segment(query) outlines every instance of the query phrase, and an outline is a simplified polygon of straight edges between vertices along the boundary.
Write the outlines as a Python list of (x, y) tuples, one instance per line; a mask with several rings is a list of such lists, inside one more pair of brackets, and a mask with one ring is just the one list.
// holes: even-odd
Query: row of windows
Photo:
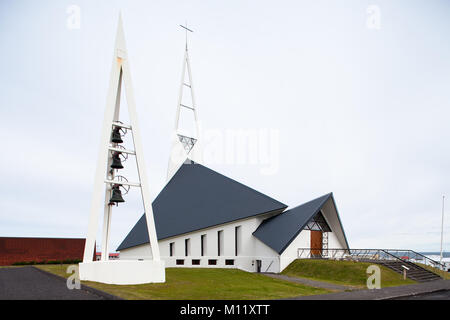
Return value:
[[(217, 259), (208, 259), (208, 265), (217, 265)], [(191, 264), (194, 265), (200, 265), (201, 260), (199, 259), (192, 259)], [(176, 265), (185, 265), (185, 260), (183, 259), (177, 259), (176, 261)], [(226, 259), (225, 261), (225, 265), (234, 265), (234, 260), (232, 259)]]
[[(234, 241), (235, 245), (235, 254), (237, 257), (240, 253), (241, 241), (242, 236), (241, 233), (241, 226), (236, 226), (235, 229)], [(220, 256), (224, 253), (224, 234), (223, 230), (219, 230), (217, 236), (217, 255)], [(207, 235), (203, 234), (200, 238), (201, 257), (202, 256), (206, 255), (207, 241)], [(191, 238), (185, 239), (184, 254), (186, 256), (191, 256)], [(171, 242), (169, 245), (169, 256), (175, 256), (175, 242)]]

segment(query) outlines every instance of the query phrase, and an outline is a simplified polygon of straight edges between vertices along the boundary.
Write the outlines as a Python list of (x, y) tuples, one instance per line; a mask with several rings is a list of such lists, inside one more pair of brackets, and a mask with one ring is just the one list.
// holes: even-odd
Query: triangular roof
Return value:
[[(280, 254), (286, 249), (289, 245), (305, 227), (312, 218), (320, 211), (327, 201), (331, 198), (334, 204), (333, 194), (330, 193), (301, 205), (286, 211), (283, 213), (265, 220), (261, 224), (253, 234), (257, 238), (271, 248)], [(339, 216), (336, 210), (338, 220), (342, 228)], [(348, 246), (347, 240), (345, 238), (346, 245)]]
[[(270, 212), (280, 213), (288, 206), (238, 182), (216, 172), (202, 165), (192, 162), (183, 164), (157, 197), (152, 204), (158, 240), (167, 238), (226, 223)], [(149, 242), (145, 215), (143, 215), (117, 249), (122, 250)]]

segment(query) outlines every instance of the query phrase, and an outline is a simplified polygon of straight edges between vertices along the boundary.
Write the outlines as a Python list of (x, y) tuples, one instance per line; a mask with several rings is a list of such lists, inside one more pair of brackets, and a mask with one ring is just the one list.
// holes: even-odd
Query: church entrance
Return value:
[(316, 231), (312, 230), (310, 231), (311, 235), (310, 245), (311, 251), (311, 257), (320, 257), (322, 256), (322, 252), (323, 236), (322, 231)]

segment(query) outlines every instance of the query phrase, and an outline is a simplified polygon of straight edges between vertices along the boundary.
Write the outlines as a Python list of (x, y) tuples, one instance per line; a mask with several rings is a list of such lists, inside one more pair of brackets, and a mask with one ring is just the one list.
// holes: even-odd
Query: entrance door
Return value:
[(322, 245), (323, 241), (322, 236), (322, 231), (313, 231), (312, 229), (311, 234), (311, 242), (310, 240), (311, 246), (310, 245), (311, 251), (311, 257), (321, 257), (322, 253)]
[(262, 262), (261, 260), (256, 260), (256, 262), (257, 272), (259, 273), (261, 272)]

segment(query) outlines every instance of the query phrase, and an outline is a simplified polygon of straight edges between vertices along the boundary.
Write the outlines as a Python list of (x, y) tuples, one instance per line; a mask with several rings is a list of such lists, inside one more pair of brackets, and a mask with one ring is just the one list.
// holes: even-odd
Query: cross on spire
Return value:
[(183, 28), (184, 30), (185, 28), (185, 38), (186, 52), (188, 49), (188, 31), (192, 33), (194, 32), (194, 31), (188, 28), (188, 25), (186, 21), (186, 26), (180, 25), (179, 26)]

